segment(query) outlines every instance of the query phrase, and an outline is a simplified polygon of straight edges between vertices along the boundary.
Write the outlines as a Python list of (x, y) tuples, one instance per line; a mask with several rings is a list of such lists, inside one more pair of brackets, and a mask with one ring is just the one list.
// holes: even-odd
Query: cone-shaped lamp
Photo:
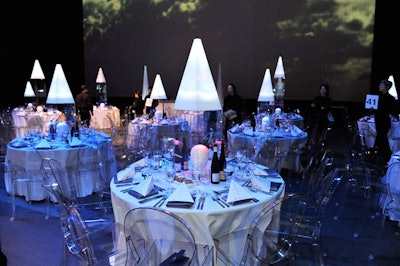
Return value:
[(283, 63), (282, 56), (279, 56), (277, 64), (274, 75), (274, 78), (281, 78), (285, 79), (285, 75)]
[(161, 103), (162, 103), (162, 109), (164, 115), (164, 104), (161, 100), (163, 100), (167, 99), (167, 97), (164, 88), (161, 78), (160, 74), (157, 74), (155, 80), (153, 84), (152, 91), (150, 97), (151, 99), (155, 99), (160, 100)]
[(44, 74), (40, 65), (39, 61), (36, 59), (34, 63), (30, 79), (31, 85), (36, 97), (36, 100), (37, 104), (41, 104), (45, 102), (44, 101), (47, 95), (46, 83)]
[(149, 86), (148, 79), (147, 67), (145, 64), (144, 69), (143, 76), (142, 93), (142, 99), (144, 100), (146, 96), (148, 93), (147, 89), (148, 89)]
[(48, 104), (75, 104), (75, 102), (69, 86), (64, 74), (61, 64), (56, 64), (55, 70), (53, 76), (50, 87), (46, 102)]
[(155, 99), (164, 100), (162, 99), (167, 99), (166, 92), (165, 94), (164, 86), (163, 86), (160, 74), (157, 74), (155, 79), (150, 97), (150, 98)]
[(218, 95), (221, 105), (222, 107), (224, 103), (224, 98), (222, 82), (222, 70), (221, 63), (219, 63), (218, 73), (217, 86), (217, 91)]
[(222, 110), (221, 105), (216, 88), (201, 39), (195, 38), (193, 41), (186, 65), (178, 91), (174, 107), (177, 110), (200, 111), (211, 111)]
[(102, 68), (99, 68), (96, 80), (96, 89), (98, 93), (99, 98), (98, 102), (107, 104), (107, 88), (105, 76), (103, 71)]
[(99, 68), (96, 80), (96, 83), (106, 83), (106, 81), (102, 68)]
[(258, 98), (258, 102), (267, 102), (274, 101), (274, 97), (273, 88), (271, 77), (270, 70), (268, 67), (265, 72), (264, 78), (262, 83)]
[(40, 65), (39, 61), (36, 59), (34, 62), (34, 64), (33, 69), (31, 75), (31, 79), (35, 79), (44, 80), (45, 78), (44, 74)]
[(392, 82), (392, 85), (388, 92), (390, 94), (397, 100), (398, 100), (398, 96), (396, 86), (394, 80), (394, 78), (391, 74), (388, 79), (388, 80)]
[(25, 90), (24, 95), (24, 97), (34, 97), (36, 96), (34, 92), (30, 82), (28, 81), (27, 81)]

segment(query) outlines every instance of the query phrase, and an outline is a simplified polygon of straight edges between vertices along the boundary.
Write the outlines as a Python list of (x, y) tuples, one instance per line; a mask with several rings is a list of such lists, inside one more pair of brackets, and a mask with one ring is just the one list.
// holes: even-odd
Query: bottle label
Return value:
[(219, 172), (217, 173), (212, 173), (211, 178), (211, 182), (214, 183), (219, 183), (220, 181), (220, 176)]
[(220, 176), (220, 181), (226, 181), (226, 177), (224, 171), (221, 171), (219, 172)]

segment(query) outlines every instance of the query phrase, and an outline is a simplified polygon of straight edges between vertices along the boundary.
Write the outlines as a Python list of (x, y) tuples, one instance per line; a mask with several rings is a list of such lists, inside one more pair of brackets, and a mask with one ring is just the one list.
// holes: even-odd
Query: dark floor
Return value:
[[(334, 165), (340, 168), (341, 173), (346, 173), (331, 200), (323, 216), (321, 236), (321, 247), (325, 265), (339, 266), (352, 265), (400, 265), (400, 229), (395, 222), (390, 221), (381, 215), (378, 202), (380, 195), (380, 179), (385, 171), (384, 167), (366, 162), (364, 154), (357, 145), (357, 141), (351, 129), (334, 129), (328, 133), (325, 148), (333, 150)], [(3, 179), (0, 179), (0, 237), (2, 250), (8, 258), (9, 266), (30, 265), (35, 266), (52, 265), (59, 265), (59, 254), (62, 245), (56, 209), (53, 205), (51, 212), (50, 220), (43, 220), (45, 210), (42, 202), (27, 203), (21, 198), (17, 198), (17, 217), (15, 222), (9, 222), (10, 208), (10, 198), (5, 192)], [(302, 176), (283, 170), (281, 173), (286, 182), (286, 192), (298, 192), (303, 183)], [(301, 160), (306, 163), (313, 151), (305, 151)], [(367, 181), (364, 173), (366, 168), (370, 169), (371, 175)], [(299, 265), (314, 265), (309, 261), (303, 260)]]

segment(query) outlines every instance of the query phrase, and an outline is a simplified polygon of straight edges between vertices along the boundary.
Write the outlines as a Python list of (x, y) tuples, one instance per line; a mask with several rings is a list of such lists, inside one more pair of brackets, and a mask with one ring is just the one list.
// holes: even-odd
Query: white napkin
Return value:
[(252, 176), (251, 179), (251, 183), (254, 188), (267, 192), (270, 192), (271, 183), (269, 179), (261, 178), (256, 176)]
[(244, 128), (243, 131), (244, 134), (249, 136), (253, 136), (254, 134), (253, 129), (251, 128)]
[(251, 169), (254, 174), (254, 175), (263, 176), (268, 176), (268, 173), (262, 169), (261, 169), (253, 164), (249, 164), (249, 165)]
[(110, 139), (111, 137), (105, 133), (101, 131), (97, 131), (97, 134), (102, 137), (106, 139)]
[(298, 136), (303, 134), (303, 132), (298, 126), (294, 125), (291, 127), (291, 135), (294, 136)]
[(236, 125), (229, 130), (229, 131), (233, 133), (237, 133), (241, 131), (242, 129), (237, 125)]
[(272, 134), (273, 137), (283, 137), (284, 135), (283, 131), (282, 133), (278, 128), (277, 130), (275, 130)]
[(154, 181), (152, 177), (146, 179), (131, 189), (139, 193), (144, 196), (147, 196), (152, 190), (153, 192), (154, 186)]
[(135, 175), (135, 163), (131, 164), (129, 166), (122, 170), (117, 173), (117, 180), (120, 181), (125, 180), (131, 178)]
[(73, 137), (70, 143), (70, 146), (73, 147), (78, 147), (82, 145), (82, 141), (75, 137)]
[(230, 203), (243, 200), (251, 199), (253, 198), (247, 189), (246, 189), (239, 184), (234, 180), (232, 180), (230, 184), (230, 186), (226, 202)]
[(47, 140), (45, 139), (41, 139), (39, 143), (35, 146), (35, 148), (44, 149), (44, 148), (47, 149), (51, 148), (51, 147)]
[(186, 183), (183, 182), (178, 185), (178, 186), (174, 191), (168, 198), (168, 201), (187, 202), (195, 203), (194, 202), (194, 201), (186, 184)]
[(145, 157), (135, 162), (134, 165), (137, 167), (145, 167), (147, 166), (148, 156)]

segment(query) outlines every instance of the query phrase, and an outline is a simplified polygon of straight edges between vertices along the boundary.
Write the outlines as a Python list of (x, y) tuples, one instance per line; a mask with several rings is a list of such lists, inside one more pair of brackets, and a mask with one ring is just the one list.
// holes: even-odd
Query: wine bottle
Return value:
[(186, 144), (186, 140), (187, 139), (183, 138), (182, 142), (182, 148), (181, 169), (183, 171), (187, 171), (188, 169), (188, 163), (189, 157), (187, 148)]
[(214, 184), (218, 184), (220, 181), (219, 164), (219, 160), (218, 156), (217, 145), (214, 144), (213, 151), (213, 156), (211, 164), (211, 183)]
[(221, 149), (219, 159), (219, 167), (220, 181), (226, 181), (226, 177), (224, 171), (224, 170), (226, 166), (226, 158), (224, 146), (224, 142), (222, 140), (221, 145)]
[(80, 137), (80, 133), (79, 124), (77, 120), (75, 123), (74, 133), (74, 137), (78, 138)]

